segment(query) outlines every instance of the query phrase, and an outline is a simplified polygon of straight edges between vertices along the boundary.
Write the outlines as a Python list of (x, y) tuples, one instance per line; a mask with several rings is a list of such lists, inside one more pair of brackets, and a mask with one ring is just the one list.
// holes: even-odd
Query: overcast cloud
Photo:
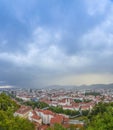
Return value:
[(22, 87), (42, 87), (50, 85), (75, 85), (82, 84), (105, 83), (113, 83), (113, 16), (113, 4), (112, 0), (74, 0), (49, 0), (51, 1), (43, 0), (17, 0), (19, 1), (0, 0), (0, 73), (0, 82), (4, 82), (4, 84)]

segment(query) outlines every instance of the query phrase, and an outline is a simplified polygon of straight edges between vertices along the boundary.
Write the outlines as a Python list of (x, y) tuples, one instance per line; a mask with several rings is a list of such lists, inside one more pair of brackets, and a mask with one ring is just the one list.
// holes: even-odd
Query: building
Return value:
[(29, 114), (30, 111), (31, 113), (32, 109), (32, 108), (28, 106), (21, 106), (14, 114), (14, 116), (19, 116), (20, 117), (27, 118)]

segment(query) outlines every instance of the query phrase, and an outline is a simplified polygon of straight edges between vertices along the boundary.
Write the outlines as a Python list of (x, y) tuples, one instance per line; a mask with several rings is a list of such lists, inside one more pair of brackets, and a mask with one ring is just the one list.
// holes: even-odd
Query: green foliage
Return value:
[(0, 96), (0, 110), (6, 111), (11, 110), (12, 110), (12, 112), (16, 111), (19, 107), (19, 105), (17, 105), (15, 101), (11, 100), (11, 98), (4, 93), (1, 93)]
[(12, 116), (8, 116), (8, 114), (4, 111), (0, 111), (0, 130), (34, 130), (34, 125), (32, 123), (25, 119), (17, 117), (13, 117), (13, 114)]
[(51, 106), (50, 108), (49, 106), (49, 110), (50, 110), (56, 113), (60, 113), (68, 115), (73, 116), (80, 114), (79, 111), (75, 111), (67, 109), (68, 110), (63, 110), (63, 108), (61, 107), (55, 107)]
[(83, 102), (87, 103), (92, 101), (93, 100), (85, 99), (82, 100), (78, 99), (74, 99), (74, 102), (79, 103)]
[(99, 96), (102, 95), (98, 92), (87, 92), (86, 91), (85, 96), (91, 95), (95, 96)]
[(88, 125), (87, 130), (113, 130), (113, 103), (105, 104), (107, 103), (99, 103), (99, 104), (95, 106), (89, 117), (89, 121)]
[(43, 102), (38, 102), (28, 101), (23, 104), (29, 106), (30, 106), (34, 109), (35, 108), (40, 108), (40, 109), (44, 108), (49, 107), (49, 105)]
[(66, 128), (60, 124), (55, 124), (54, 126), (47, 129), (48, 130), (84, 130), (84, 128), (78, 128), (77, 126), (73, 125), (71, 125), (67, 128)]
[(79, 103), (83, 101), (79, 99), (74, 99), (74, 102)]
[(23, 104), (24, 101), (21, 99), (16, 97), (15, 100), (19, 102), (21, 104)]
[(0, 130), (34, 130), (34, 124), (33, 124), (27, 120), (22, 118), (16, 117), (13, 116), (13, 113), (16, 112), (14, 111), (18, 109), (19, 105), (17, 105), (15, 101), (11, 100), (11, 98), (5, 94), (3, 93), (1, 94), (0, 95)]
[(83, 102), (88, 103), (92, 101), (93, 100), (88, 99), (84, 99)]
[(82, 113), (83, 116), (88, 116), (89, 112), (89, 110), (83, 110)]
[(70, 125), (70, 130), (76, 130), (76, 127), (74, 125)]
[(46, 129), (49, 130), (67, 130), (67, 129), (63, 127), (63, 126), (59, 124), (55, 124), (53, 127)]
[(110, 104), (100, 102), (100, 103), (95, 106), (91, 112), (89, 116), (93, 116), (98, 114), (99, 113), (103, 114), (103, 113), (107, 111), (108, 108), (106, 107), (110, 105)]

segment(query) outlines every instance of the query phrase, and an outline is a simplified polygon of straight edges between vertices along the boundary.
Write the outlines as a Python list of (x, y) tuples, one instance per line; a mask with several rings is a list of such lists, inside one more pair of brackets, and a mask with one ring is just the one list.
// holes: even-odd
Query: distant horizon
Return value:
[[(41, 89), (42, 88), (42, 89), (51, 88), (52, 89), (53, 88), (54, 89), (56, 86), (57, 88), (62, 88), (62, 87), (65, 88), (65, 87), (69, 87), (70, 86), (70, 87), (78, 87), (79, 88), (79, 87), (89, 87), (89, 86), (95, 86), (95, 85), (106, 85), (107, 86), (107, 85), (113, 85), (113, 83), (103, 84), (103, 83), (97, 84), (95, 83), (95, 84), (82, 84), (82, 85), (50, 85), (50, 86), (41, 86), (41, 87), (21, 87), (22, 86), (0, 85), (0, 89), (5, 89), (5, 88), (8, 89), (9, 88), (10, 89), (10, 88), (24, 88), (24, 89), (32, 89), (33, 88), (33, 89)], [(53, 87), (51, 88), (51, 87)], [(68, 89), (69, 89), (69, 88)]]

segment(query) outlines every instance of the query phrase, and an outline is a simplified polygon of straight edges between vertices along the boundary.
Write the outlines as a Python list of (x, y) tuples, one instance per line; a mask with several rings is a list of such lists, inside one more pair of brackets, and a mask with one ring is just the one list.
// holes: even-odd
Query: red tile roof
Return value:
[(16, 113), (23, 114), (24, 114), (30, 111), (31, 109), (32, 111), (32, 108), (28, 106), (21, 106), (16, 112)]
[(49, 110), (36, 109), (35, 109), (35, 111), (40, 112), (41, 112), (46, 115), (54, 115), (56, 114)]
[(56, 124), (54, 123), (62, 124), (63, 122), (63, 116), (59, 115), (54, 116), (56, 117), (51, 118), (50, 124)]
[(47, 115), (54, 115), (54, 113), (52, 111), (48, 110), (44, 110), (43, 113)]
[(33, 115), (31, 118), (36, 120), (40, 120), (41, 119), (38, 115), (34, 114)]

